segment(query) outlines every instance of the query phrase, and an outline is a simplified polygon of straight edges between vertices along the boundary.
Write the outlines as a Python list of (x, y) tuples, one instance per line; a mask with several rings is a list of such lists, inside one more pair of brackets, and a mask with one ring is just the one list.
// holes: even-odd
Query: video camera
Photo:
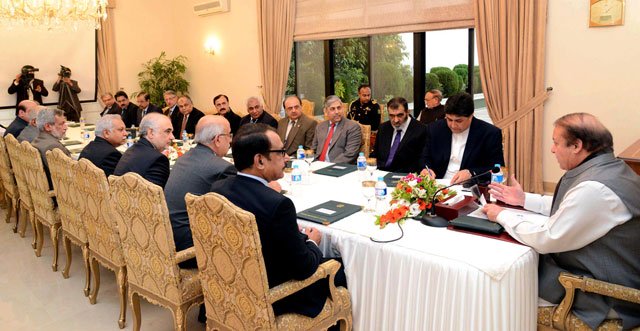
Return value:
[(40, 70), (30, 65), (26, 65), (22, 67), (21, 72), (21, 79), (27, 82), (28, 82), (35, 78), (34, 72), (36, 72)]
[(59, 67), (61, 67), (60, 71), (58, 75), (64, 78), (69, 78), (71, 75), (71, 69), (62, 65)]

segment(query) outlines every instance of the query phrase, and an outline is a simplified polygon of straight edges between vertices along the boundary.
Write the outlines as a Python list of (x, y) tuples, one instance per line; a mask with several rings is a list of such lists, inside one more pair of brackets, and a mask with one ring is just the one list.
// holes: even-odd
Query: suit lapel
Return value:
[[(301, 125), (300, 123), (300, 119), (298, 119), (298, 121), (296, 123), (291, 129), (289, 133), (289, 135), (287, 139), (287, 146), (285, 146), (285, 150), (286, 148), (287, 150), (294, 140), (296, 135), (298, 132)], [(286, 134), (286, 129), (285, 131), (285, 136)]]
[(470, 126), (469, 132), (465, 146), (465, 148), (461, 162), (460, 169), (466, 169), (466, 160), (468, 159), (469, 155), (475, 148), (476, 143), (482, 143), (478, 142), (477, 135), (477, 122), (476, 124), (477, 119), (474, 117)]
[(334, 129), (334, 132), (328, 148), (330, 151), (339, 139), (341, 135), (344, 130), (345, 124), (346, 119), (344, 117), (336, 126)]

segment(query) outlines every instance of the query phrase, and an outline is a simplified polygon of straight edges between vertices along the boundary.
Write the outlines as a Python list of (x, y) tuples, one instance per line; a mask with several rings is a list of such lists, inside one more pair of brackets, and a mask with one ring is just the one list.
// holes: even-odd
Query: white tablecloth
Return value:
[[(300, 220), (302, 226), (315, 226), (324, 232), (321, 247), (327, 256), (339, 252), (343, 259), (353, 306), (354, 327), (358, 330), (532, 330), (536, 329), (537, 299), (537, 254), (530, 248), (520, 245), (440, 228), (427, 227), (416, 221), (409, 220), (403, 225), (404, 237), (398, 241), (386, 244), (374, 243), (368, 237), (393, 238), (400, 234), (397, 225), (390, 225), (383, 231), (373, 224), (375, 216), (359, 212), (328, 227)], [(337, 178), (312, 174), (311, 184), (294, 186), (290, 196), (299, 212), (331, 199), (361, 205), (365, 202), (360, 190), (360, 174), (353, 173)], [(328, 165), (316, 161), (311, 167), (315, 169)]]

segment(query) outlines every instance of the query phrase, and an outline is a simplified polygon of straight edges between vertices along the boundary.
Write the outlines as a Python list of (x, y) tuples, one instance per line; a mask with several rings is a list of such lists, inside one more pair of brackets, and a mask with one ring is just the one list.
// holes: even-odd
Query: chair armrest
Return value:
[(330, 260), (319, 265), (315, 273), (306, 279), (302, 280), (294, 280), (288, 281), (270, 289), (268, 293), (268, 302), (271, 304), (296, 292), (308, 286), (325, 277), (329, 276), (330, 289), (331, 297), (334, 297), (335, 292), (334, 278), (336, 273), (340, 267), (340, 263), (335, 260)]
[(640, 303), (640, 290), (594, 279), (562, 272), (558, 278), (559, 281), (565, 289), (566, 294), (562, 301), (556, 308), (553, 314), (552, 320), (554, 328), (561, 330), (568, 329), (565, 325), (567, 318), (572, 306), (575, 295), (575, 290), (579, 289), (585, 292), (598, 294), (622, 300), (636, 303)]
[(195, 247), (191, 247), (183, 250), (176, 253), (176, 263), (180, 263), (195, 257)]

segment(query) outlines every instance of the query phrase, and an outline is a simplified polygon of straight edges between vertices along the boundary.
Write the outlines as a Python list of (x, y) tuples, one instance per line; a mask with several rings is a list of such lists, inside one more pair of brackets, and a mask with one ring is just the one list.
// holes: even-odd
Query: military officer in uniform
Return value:
[(353, 101), (349, 106), (349, 111), (346, 117), (357, 122), (364, 125), (370, 125), (372, 131), (377, 131), (380, 123), (380, 107), (376, 100), (371, 99), (371, 89), (369, 85), (365, 84), (358, 87), (358, 94), (359, 98)]

